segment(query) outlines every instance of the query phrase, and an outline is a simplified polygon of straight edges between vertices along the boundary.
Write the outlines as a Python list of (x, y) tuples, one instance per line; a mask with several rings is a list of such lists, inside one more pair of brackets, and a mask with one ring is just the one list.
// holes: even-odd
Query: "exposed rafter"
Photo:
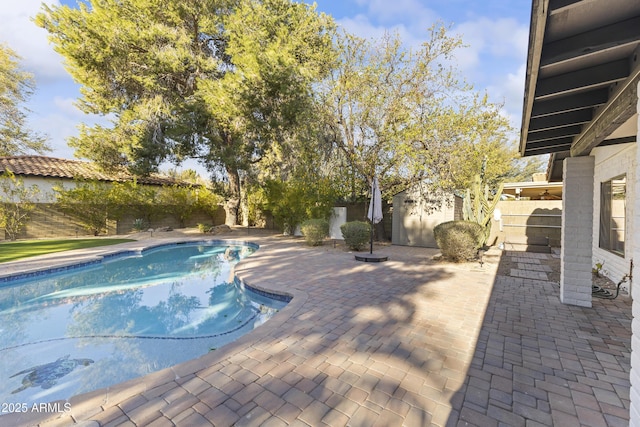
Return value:
[(583, 92), (553, 100), (541, 101), (535, 103), (531, 113), (532, 118), (555, 114), (582, 109), (587, 109), (603, 105), (608, 101), (608, 89), (604, 88), (586, 92)]
[(551, 65), (584, 58), (590, 55), (596, 55), (610, 49), (617, 49), (626, 46), (635, 46), (640, 40), (640, 17), (635, 17), (624, 21), (598, 28), (591, 31), (549, 43), (545, 45), (541, 60), (541, 68), (543, 69)]
[(624, 125), (637, 111), (637, 85), (640, 66), (640, 0), (534, 0), (532, 6), (531, 28), (525, 87), (525, 95), (520, 149), (521, 155), (533, 155), (559, 152), (574, 156), (589, 154), (594, 147), (611, 143), (607, 139), (615, 139), (616, 143), (629, 140), (630, 135), (621, 135), (621, 130), (627, 131)]
[(583, 91), (606, 87), (623, 80), (629, 75), (629, 64), (627, 58), (615, 61), (550, 77), (539, 80), (536, 89), (536, 99), (541, 100)]

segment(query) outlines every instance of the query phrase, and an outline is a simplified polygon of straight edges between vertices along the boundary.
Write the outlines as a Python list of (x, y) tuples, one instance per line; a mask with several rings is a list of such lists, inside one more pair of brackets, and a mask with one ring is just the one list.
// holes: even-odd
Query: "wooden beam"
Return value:
[(637, 86), (640, 81), (640, 67), (637, 67), (635, 73), (626, 81), (624, 85), (620, 85), (618, 90), (610, 100), (575, 140), (571, 148), (571, 157), (589, 155), (592, 149), (599, 145), (605, 138), (611, 134), (637, 112), (638, 96)]
[(595, 54), (602, 51), (619, 48), (637, 43), (640, 39), (640, 16), (623, 21), (608, 25), (586, 32), (549, 43), (545, 45), (541, 61), (541, 69), (547, 66), (576, 59)]
[(528, 135), (528, 144), (535, 142), (556, 139), (564, 137), (571, 137), (579, 135), (582, 129), (581, 126), (570, 126), (566, 127), (553, 129), (537, 132), (533, 132)]
[(536, 99), (543, 99), (578, 91), (583, 91), (590, 88), (600, 88), (625, 79), (629, 76), (630, 71), (628, 59), (624, 58), (616, 61), (587, 68), (539, 80), (536, 90)]
[(530, 31), (529, 37), (525, 85), (524, 101), (523, 110), (519, 150), (522, 155), (525, 155), (526, 141), (532, 108), (535, 98), (536, 84), (538, 77), (541, 54), (544, 38), (549, 0), (532, 0)]
[(529, 133), (546, 130), (584, 124), (589, 123), (592, 119), (592, 112), (589, 108), (588, 110), (579, 110), (531, 119), (529, 126)]
[(609, 94), (608, 89), (604, 88), (587, 92), (583, 92), (560, 98), (546, 101), (540, 101), (535, 103), (531, 115), (532, 118), (576, 110), (586, 108), (592, 108), (597, 106), (606, 104)]
[(565, 144), (559, 143), (552, 145), (533, 148), (527, 147), (524, 156), (530, 156), (546, 154), (557, 152), (565, 151), (570, 150), (571, 144), (570, 142)]
[(565, 137), (563, 138), (557, 138), (553, 140), (542, 141), (530, 142), (528, 141), (527, 145), (527, 149), (535, 150), (539, 149), (543, 149), (561, 146), (565, 146), (570, 147), (574, 139), (570, 137)]

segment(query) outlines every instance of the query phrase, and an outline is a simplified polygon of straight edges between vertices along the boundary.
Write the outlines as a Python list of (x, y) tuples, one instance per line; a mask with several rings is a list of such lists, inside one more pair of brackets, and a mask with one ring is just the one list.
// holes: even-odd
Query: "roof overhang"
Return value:
[(595, 146), (635, 142), (637, 134), (637, 87), (640, 80), (640, 0), (533, 0), (526, 75), (524, 104), (521, 130), (520, 153), (524, 156), (556, 153), (554, 159), (588, 155)]

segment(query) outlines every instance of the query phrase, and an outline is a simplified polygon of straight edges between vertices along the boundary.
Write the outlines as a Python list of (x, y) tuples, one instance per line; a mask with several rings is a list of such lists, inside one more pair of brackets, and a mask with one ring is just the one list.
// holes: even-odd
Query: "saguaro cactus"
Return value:
[(484, 239), (482, 245), (486, 244), (491, 231), (491, 220), (493, 213), (502, 193), (504, 184), (501, 183), (490, 201), (489, 197), (490, 193), (488, 184), (483, 184), (484, 172), (486, 164), (486, 158), (484, 159), (481, 174), (475, 175), (473, 184), (470, 189), (467, 189), (463, 202), (463, 219), (466, 220), (476, 222), (484, 228)]

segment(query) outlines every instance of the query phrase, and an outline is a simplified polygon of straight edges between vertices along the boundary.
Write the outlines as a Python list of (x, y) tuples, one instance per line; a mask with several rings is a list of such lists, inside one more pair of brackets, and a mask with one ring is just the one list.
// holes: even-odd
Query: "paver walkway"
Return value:
[[(82, 425), (199, 426), (441, 426), (626, 425), (629, 411), (629, 368), (631, 302), (623, 298), (611, 301), (594, 300), (594, 309), (566, 306), (559, 303), (557, 284), (549, 280), (544, 266), (557, 261), (552, 255), (488, 252), (484, 264), (457, 265), (433, 262), (434, 250), (392, 246), (377, 249), (390, 258), (381, 264), (356, 262), (352, 254), (331, 247), (307, 248), (300, 240), (251, 236), (262, 248), (238, 266), (237, 273), (249, 285), (293, 295), (291, 303), (269, 322), (237, 341), (200, 358), (151, 375), (71, 399), (69, 413), (1, 416), (0, 425), (68, 425), (76, 421)], [(497, 264), (508, 259), (515, 273)], [(521, 271), (536, 271), (534, 279)]]

